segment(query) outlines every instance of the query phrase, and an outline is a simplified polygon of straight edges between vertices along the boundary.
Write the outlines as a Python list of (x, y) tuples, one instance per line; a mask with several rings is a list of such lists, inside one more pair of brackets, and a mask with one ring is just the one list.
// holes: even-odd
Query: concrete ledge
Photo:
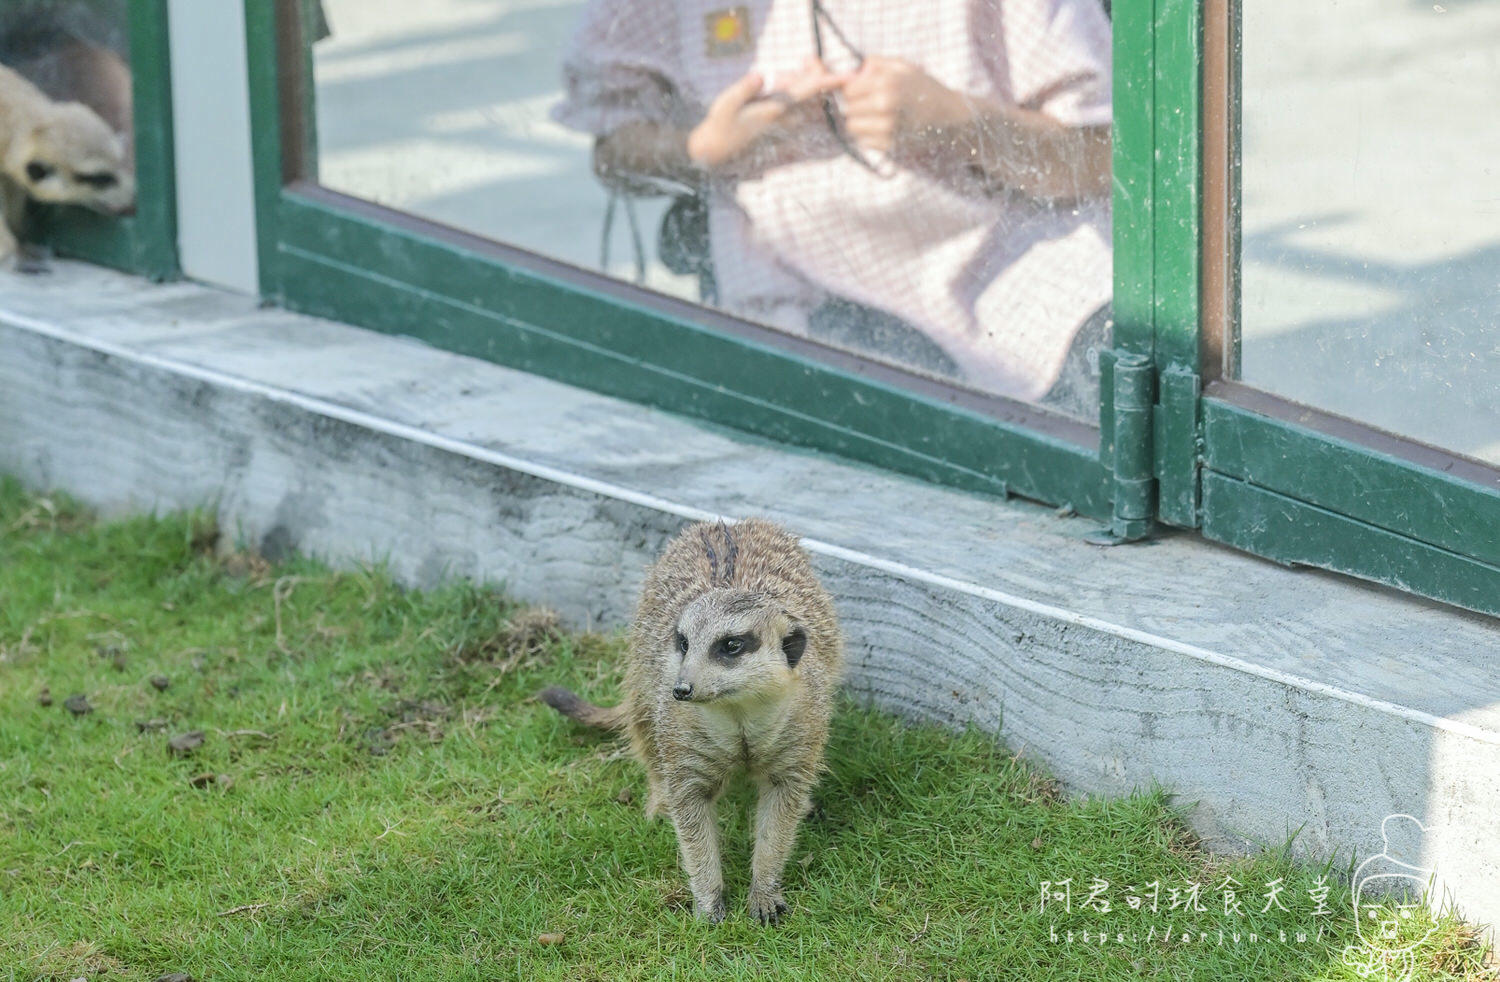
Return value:
[(189, 284), (158, 286), (78, 265), (62, 264), (52, 278), (7, 278), (0, 304), (0, 468), (37, 487), (60, 487), (106, 510), (165, 509), (217, 501), (224, 522), (271, 553), (295, 547), (344, 563), (380, 556), (414, 584), (454, 574), (503, 583), (518, 597), (555, 606), (573, 623), (609, 627), (625, 623), (645, 564), (685, 519), (767, 513), (801, 532), (837, 599), (849, 638), (851, 691), (909, 715), (987, 727), (1046, 763), (1072, 789), (1112, 795), (1159, 780), (1194, 806), (1193, 822), (1212, 846), (1230, 850), (1295, 840), (1304, 855), (1380, 851), (1380, 819), (1404, 811), (1429, 826), (1421, 856), (1469, 916), (1500, 921), (1500, 665), (1496, 622), (1327, 574), (1288, 570), (1179, 534), (1145, 545), (1101, 551), (1082, 542), (1094, 526), (1035, 505), (969, 496), (820, 456), (798, 453), (411, 342), (257, 306), (254, 301)]

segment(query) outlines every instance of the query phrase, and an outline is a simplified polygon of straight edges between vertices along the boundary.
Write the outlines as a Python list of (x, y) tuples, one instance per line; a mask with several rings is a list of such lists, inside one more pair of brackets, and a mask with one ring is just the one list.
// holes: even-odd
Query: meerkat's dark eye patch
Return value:
[(38, 182), (45, 179), (53, 173), (54, 168), (40, 161), (33, 160), (26, 165), (26, 174), (28, 179), (34, 182)]
[(805, 631), (799, 626), (792, 629), (782, 640), (782, 649), (789, 667), (795, 667), (801, 659), (805, 651), (807, 639)]
[(688, 640), (683, 632), (677, 631), (675, 637), (675, 642), (678, 653), (685, 655), (688, 652), (689, 644)]
[(115, 186), (118, 182), (117, 176), (110, 172), (99, 172), (95, 173), (81, 173), (75, 175), (77, 181), (96, 189), (104, 190)]
[(716, 641), (713, 647), (713, 653), (720, 658), (734, 659), (757, 650), (760, 644), (759, 639), (753, 634), (746, 634), (727, 636)]

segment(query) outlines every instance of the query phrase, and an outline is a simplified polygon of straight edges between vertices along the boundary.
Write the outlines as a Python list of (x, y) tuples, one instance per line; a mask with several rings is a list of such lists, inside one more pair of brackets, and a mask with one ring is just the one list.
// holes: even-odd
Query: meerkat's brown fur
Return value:
[(27, 197), (44, 202), (82, 205), (108, 214), (127, 210), (134, 201), (135, 187), (126, 144), (94, 111), (78, 102), (55, 102), (15, 71), (0, 64), (0, 263), (9, 259), (17, 249), (16, 230)]
[(743, 768), (759, 787), (748, 911), (762, 922), (775, 922), (786, 909), (779, 881), (822, 767), (833, 703), (842, 670), (842, 641), (833, 605), (795, 537), (771, 522), (752, 518), (739, 524), (701, 523), (687, 527), (667, 548), (647, 574), (631, 635), (624, 699), (616, 708), (595, 707), (565, 689), (550, 688), (540, 696), (560, 712), (588, 724), (625, 731), (648, 776), (647, 815), (667, 814), (674, 823), (698, 914), (719, 921), (725, 910), (715, 803), (731, 774)]

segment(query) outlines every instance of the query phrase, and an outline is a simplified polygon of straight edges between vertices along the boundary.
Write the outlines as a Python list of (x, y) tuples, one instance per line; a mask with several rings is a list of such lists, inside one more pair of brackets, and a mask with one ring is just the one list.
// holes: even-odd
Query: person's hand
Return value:
[(947, 127), (961, 125), (970, 120), (972, 113), (963, 97), (945, 86), (919, 67), (900, 59), (872, 56), (867, 59), (842, 87), (844, 124), (851, 139), (862, 148), (889, 154), (916, 145)]
[(795, 75), (779, 78), (777, 88), (763, 95), (764, 79), (759, 73), (751, 72), (729, 86), (715, 98), (702, 122), (689, 133), (686, 147), (690, 160), (705, 171), (721, 173), (733, 169), (758, 144), (790, 132), (807, 122), (823, 95), (844, 85), (849, 76), (832, 73), (818, 59), (812, 58)]

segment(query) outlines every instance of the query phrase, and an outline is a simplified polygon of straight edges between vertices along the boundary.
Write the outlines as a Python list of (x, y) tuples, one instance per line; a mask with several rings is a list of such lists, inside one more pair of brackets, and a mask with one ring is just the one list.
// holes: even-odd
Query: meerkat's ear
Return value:
[(801, 625), (794, 622), (788, 633), (782, 639), (781, 646), (789, 667), (795, 668), (801, 659), (805, 651), (807, 640), (806, 632)]

